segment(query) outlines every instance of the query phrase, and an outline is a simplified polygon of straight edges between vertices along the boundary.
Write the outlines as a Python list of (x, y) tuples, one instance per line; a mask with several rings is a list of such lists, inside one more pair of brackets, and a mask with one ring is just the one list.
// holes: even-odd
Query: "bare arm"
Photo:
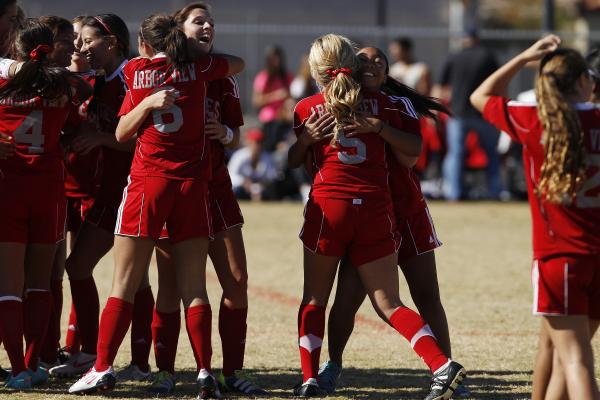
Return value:
[(356, 118), (354, 123), (344, 127), (344, 131), (347, 137), (351, 137), (361, 133), (368, 133), (375, 132), (381, 136), (383, 140), (389, 143), (392, 148), (402, 153), (408, 157), (419, 157), (421, 152), (422, 144), (422, 140), (420, 136), (412, 133), (407, 132), (397, 129), (377, 118), (373, 117)]
[(535, 43), (527, 49), (513, 58), (491, 75), (471, 94), (470, 99), (472, 105), (478, 110), (482, 112), (489, 98), (494, 95), (505, 95), (509, 84), (515, 74), (523, 68), (528, 62), (541, 59), (547, 54), (557, 49), (561, 42), (560, 38), (555, 35), (548, 35)]
[(240, 139), (240, 131), (239, 127), (232, 128), (228, 126), (213, 118), (209, 118), (205, 125), (205, 132), (207, 136), (211, 139), (217, 140), (221, 142), (225, 147), (234, 149), (238, 146)]

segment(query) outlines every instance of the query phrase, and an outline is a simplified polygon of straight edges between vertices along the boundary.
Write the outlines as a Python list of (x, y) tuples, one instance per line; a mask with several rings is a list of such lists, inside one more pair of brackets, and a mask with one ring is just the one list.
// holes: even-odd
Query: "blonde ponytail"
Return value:
[(312, 76), (323, 89), (326, 110), (335, 118), (336, 126), (331, 144), (335, 146), (344, 124), (349, 123), (356, 114), (357, 109), (362, 100), (361, 87), (357, 78), (361, 64), (356, 54), (356, 49), (350, 40), (343, 36), (332, 34), (327, 34), (316, 39), (312, 44), (308, 59)]
[(571, 204), (582, 184), (585, 180), (585, 152), (582, 129), (578, 114), (571, 104), (567, 99), (567, 95), (572, 95), (577, 81), (583, 73), (587, 73), (587, 66), (582, 56), (574, 50), (568, 49), (560, 49), (545, 57), (542, 61), (535, 89), (538, 102), (538, 115), (543, 127), (543, 141), (545, 152), (545, 156), (536, 190), (536, 194), (544, 200), (557, 204)]

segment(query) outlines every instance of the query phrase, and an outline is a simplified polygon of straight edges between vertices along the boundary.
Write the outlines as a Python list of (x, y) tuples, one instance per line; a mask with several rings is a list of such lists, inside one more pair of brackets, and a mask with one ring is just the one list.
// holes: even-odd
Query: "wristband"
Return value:
[(234, 133), (233, 130), (226, 125), (225, 124), (226, 132), (226, 136), (220, 140), (222, 144), (226, 145), (231, 143), (232, 142), (234, 137)]
[(18, 61), (6, 58), (2, 58), (1, 60), (0, 58), (0, 78), (5, 79), (9, 79), (9, 72), (11, 65)]

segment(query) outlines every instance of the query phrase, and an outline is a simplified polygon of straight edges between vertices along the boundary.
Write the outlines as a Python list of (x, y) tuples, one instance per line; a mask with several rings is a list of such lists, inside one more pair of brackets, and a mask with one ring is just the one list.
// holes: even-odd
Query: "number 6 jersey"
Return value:
[(128, 92), (118, 115), (124, 115), (158, 88), (175, 88), (178, 92), (178, 97), (173, 105), (169, 109), (152, 111), (139, 129), (136, 149), (131, 169), (131, 176), (152, 176), (183, 180), (202, 180), (207, 181), (210, 177), (210, 153), (209, 140), (204, 135), (205, 113), (201, 110), (205, 110), (206, 82), (225, 77), (228, 71), (228, 65), (226, 59), (216, 56), (207, 56), (176, 70), (163, 53), (151, 59), (139, 57), (130, 61), (123, 70)]
[[(389, 196), (388, 173), (386, 158), (386, 142), (376, 133), (368, 132), (349, 137), (341, 133), (336, 147), (332, 146), (328, 138), (314, 144), (310, 147), (313, 165), (313, 179), (312, 196), (319, 197), (350, 199)], [(377, 118), (395, 127), (401, 127), (401, 118), (398, 110), (385, 95), (378, 93), (363, 93), (363, 99), (358, 111)], [(296, 106), (294, 112), (294, 130), (298, 137), (303, 131), (305, 122), (314, 111), (318, 118), (326, 112), (323, 94), (319, 93), (300, 101)]]
[(538, 259), (559, 254), (600, 254), (600, 108), (592, 103), (581, 103), (576, 105), (584, 135), (584, 143), (586, 150), (586, 180), (571, 205), (559, 205), (540, 200), (534, 192), (545, 156), (544, 148), (542, 142), (543, 130), (538, 117), (536, 104), (513, 101), (499, 96), (492, 96), (485, 105), (483, 117), (498, 128), (508, 133), (513, 140), (523, 144), (523, 159), (525, 168), (533, 226), (533, 240), (534, 258)]

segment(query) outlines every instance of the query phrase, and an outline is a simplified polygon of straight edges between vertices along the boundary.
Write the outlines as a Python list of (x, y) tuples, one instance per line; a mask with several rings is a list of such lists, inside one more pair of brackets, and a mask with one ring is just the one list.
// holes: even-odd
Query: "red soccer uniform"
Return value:
[(204, 108), (207, 81), (225, 77), (229, 66), (224, 58), (208, 56), (187, 65), (183, 70), (175, 70), (164, 55), (150, 59), (141, 57), (131, 60), (125, 69), (125, 79), (129, 93), (123, 105), (120, 115), (126, 114), (128, 110), (132, 109), (157, 88), (172, 87), (179, 91), (179, 96), (172, 107), (163, 111), (154, 111), (139, 128), (136, 152), (131, 169), (131, 176), (155, 176), (180, 180), (202, 180), (207, 181), (210, 176), (210, 162), (208, 141), (204, 133), (205, 113), (197, 111)]
[[(306, 248), (323, 255), (341, 257), (347, 252), (353, 265), (359, 266), (393, 253), (397, 250), (399, 243), (390, 195), (386, 157), (386, 142), (376, 133), (365, 133), (350, 138), (341, 133), (336, 148), (326, 139), (310, 146), (314, 171), (313, 186), (310, 199), (305, 211), (305, 223), (300, 236)], [(386, 96), (380, 93), (365, 93), (359, 109), (395, 127), (401, 126), (401, 122), (399, 112)], [(300, 101), (296, 106), (294, 113), (294, 128), (297, 135), (302, 133), (305, 122), (314, 111), (319, 117), (326, 112), (323, 94), (317, 94)]]
[[(235, 196), (225, 160), (225, 147), (217, 140), (210, 140), (212, 176), (209, 186), (210, 205), (214, 234), (235, 226), (242, 225), (244, 221), (239, 205)], [(206, 118), (213, 118), (232, 129), (240, 127), (244, 124), (242, 111), (239, 96), (239, 90), (237, 81), (234, 76), (209, 82), (206, 97)]]
[[(534, 264), (533, 279), (535, 294), (534, 312), (541, 314), (587, 314), (592, 316), (594, 311), (590, 305), (595, 302), (595, 315), (599, 317), (600, 291), (600, 277), (598, 273), (598, 257), (600, 253), (600, 108), (590, 103), (577, 104), (577, 108), (584, 136), (587, 168), (585, 182), (571, 205), (560, 205), (542, 201), (534, 192), (539, 179), (541, 167), (544, 161), (544, 147), (542, 143), (543, 130), (538, 117), (536, 105), (531, 103), (516, 102), (499, 96), (492, 96), (486, 104), (484, 110), (484, 118), (510, 135), (513, 140), (523, 144), (523, 157), (529, 195), (530, 210), (532, 215)], [(561, 260), (563, 255), (573, 255), (577, 261)], [(590, 257), (596, 261), (591, 263), (586, 258)]]
[[(44, 100), (39, 97), (18, 99), (8, 98), (0, 101), (0, 132), (12, 137), (17, 145), (17, 150), (14, 155), (0, 162), (0, 218), (2, 225), (0, 232), (0, 242), (41, 243), (55, 243), (63, 238), (65, 210), (63, 181), (64, 177), (63, 158), (59, 142), (61, 131), (69, 112), (69, 103), (66, 97), (53, 101)], [(6, 82), (0, 79), (0, 85)]]

